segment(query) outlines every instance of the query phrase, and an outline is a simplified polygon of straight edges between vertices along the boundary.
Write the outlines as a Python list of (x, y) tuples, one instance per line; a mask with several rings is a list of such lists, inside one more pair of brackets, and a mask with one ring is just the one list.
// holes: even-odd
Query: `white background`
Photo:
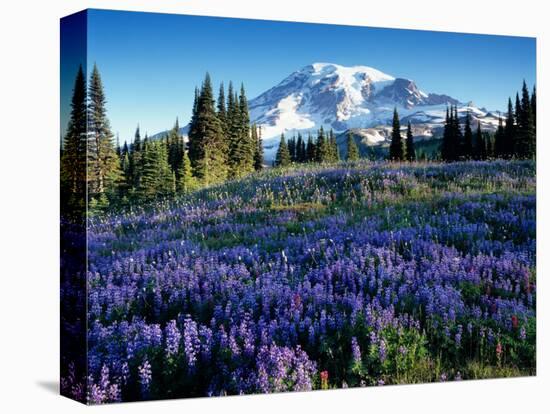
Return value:
[(88, 0), (42, 1), (2, 0), (0, 9), (0, 277), (0, 410), (5, 413), (22, 412), (80, 412), (85, 407), (57, 395), (59, 334), (58, 321), (58, 243), (59, 47), (59, 17), (89, 7), (331, 23), (534, 36), (538, 37), (538, 224), (538, 374), (536, 378), (508, 379), (441, 384), (398, 386), (322, 392), (136, 403), (89, 408), (95, 412), (224, 412), (349, 412), (480, 412), (491, 413), (548, 412), (550, 389), (549, 307), (548, 258), (548, 205), (546, 181), (550, 180), (548, 161), (549, 154), (548, 119), (540, 115), (548, 112), (549, 12), (540, 0), (493, 1), (447, 0), (429, 1), (307, 0), (192, 0)]

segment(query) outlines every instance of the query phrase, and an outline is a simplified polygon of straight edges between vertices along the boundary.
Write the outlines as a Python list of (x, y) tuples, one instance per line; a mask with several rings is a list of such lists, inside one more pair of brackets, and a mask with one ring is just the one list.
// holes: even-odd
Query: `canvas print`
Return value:
[(322, 390), (536, 375), (536, 39), (532, 38), (86, 9), (61, 20), (61, 394), (89, 404), (161, 399)]

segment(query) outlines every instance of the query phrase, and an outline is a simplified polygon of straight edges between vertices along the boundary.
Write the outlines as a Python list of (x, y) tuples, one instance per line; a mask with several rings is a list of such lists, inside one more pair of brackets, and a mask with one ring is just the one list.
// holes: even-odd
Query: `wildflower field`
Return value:
[(531, 375), (536, 374), (535, 165), (533, 161), (497, 161), (441, 163), (374, 163), (363, 162), (269, 170), (180, 198), (89, 219), (87, 294), (88, 332), (88, 387), (84, 390), (72, 374), (61, 382), (68, 393), (86, 393), (92, 403), (149, 399), (259, 393)]

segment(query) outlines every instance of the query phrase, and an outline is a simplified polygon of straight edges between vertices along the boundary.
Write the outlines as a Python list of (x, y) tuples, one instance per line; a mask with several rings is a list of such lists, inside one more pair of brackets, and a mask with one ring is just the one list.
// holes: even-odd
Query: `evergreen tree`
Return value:
[(221, 123), (217, 116), (214, 106), (214, 100), (211, 82), (209, 74), (207, 73), (204, 80), (193, 116), (189, 132), (189, 156), (193, 172), (200, 182), (207, 185), (222, 182), (228, 177), (227, 162), (227, 148)]
[(303, 140), (301, 135), (299, 131), (298, 134), (296, 144), (296, 161), (301, 163), (304, 162), (305, 156), (305, 148)]
[(536, 141), (536, 86), (533, 86), (533, 91), (531, 97), (531, 109), (533, 120), (533, 131)]
[(281, 137), (279, 147), (276, 154), (275, 162), (275, 166), (282, 167), (290, 165), (291, 162), (290, 153), (288, 149), (288, 146), (285, 140), (284, 134), (281, 134)]
[(487, 157), (487, 151), (484, 137), (481, 130), (481, 125), (478, 120), (477, 127), (475, 136), (474, 145), (473, 158), (479, 160), (485, 160)]
[(64, 216), (72, 216), (78, 219), (82, 218), (85, 212), (86, 184), (87, 108), (87, 100), (86, 81), (82, 67), (80, 65), (75, 80), (71, 102), (71, 112), (66, 134), (63, 139), (62, 152), (60, 163), (61, 195), (62, 208)]
[(412, 129), (410, 121), (409, 120), (407, 128), (406, 143), (406, 159), (409, 161), (416, 161), (416, 155), (414, 143), (413, 138)]
[(226, 101), (223, 81), (220, 85), (217, 103), (217, 115), (222, 125), (223, 133), (224, 137), (226, 137), (228, 132), (228, 123), (226, 105)]
[(252, 141), (250, 131), (248, 105), (243, 84), (241, 87), (240, 96), (233, 92), (233, 85), (230, 81), (228, 92), (228, 104), (227, 108), (229, 152), (229, 173), (230, 177), (240, 177), (253, 170), (254, 164), (254, 154), (256, 150), (256, 145)]
[(311, 136), (309, 133), (306, 148), (306, 162), (312, 162), (316, 161), (316, 146)]
[(457, 105), (454, 105), (454, 112), (451, 118), (451, 135), (453, 144), (454, 152), (454, 160), (458, 160), (464, 154), (463, 137), (462, 131), (460, 125), (460, 121), (459, 119)]
[(179, 173), (177, 176), (177, 182), (176, 191), (179, 193), (186, 193), (192, 190), (196, 187), (196, 181), (193, 176), (191, 164), (187, 151), (183, 151), (182, 158), (180, 165)]
[(297, 158), (296, 145), (296, 141), (295, 137), (293, 137), (289, 139), (287, 144), (290, 156), (292, 162), (296, 162)]
[(335, 135), (332, 129), (329, 132), (328, 143), (329, 147), (328, 152), (328, 158), (330, 162), (337, 162), (340, 160), (339, 151)]
[(194, 100), (192, 108), (192, 114), (191, 119), (189, 123), (188, 140), (188, 145), (189, 157), (191, 161), (192, 166), (194, 166), (204, 157), (201, 131), (199, 129), (198, 121), (199, 119), (198, 112), (200, 92), (196, 86), (194, 94)]
[(89, 99), (88, 110), (88, 193), (103, 204), (108, 202), (108, 196), (114, 196), (121, 179), (121, 175), (120, 166), (113, 140), (113, 135), (110, 129), (110, 125), (106, 113), (106, 100), (100, 75), (97, 67), (95, 64), (91, 76), (88, 94)]
[(178, 176), (181, 165), (184, 147), (183, 139), (179, 131), (179, 122), (177, 118), (173, 127), (168, 133), (166, 142), (168, 151), (168, 162), (172, 171), (176, 173), (176, 181), (179, 177)]
[(494, 158), (495, 156), (495, 151), (493, 143), (493, 137), (489, 132), (485, 131), (481, 133), (483, 137), (483, 141), (485, 144), (485, 159)]
[(534, 158), (536, 150), (536, 145), (534, 128), (533, 113), (531, 107), (531, 101), (525, 81), (524, 80), (522, 90), (522, 95), (520, 103), (520, 110), (518, 116), (518, 128), (516, 144), (516, 154), (521, 158)]
[(394, 108), (394, 112), (393, 116), (392, 127), (391, 140), (389, 154), (390, 160), (395, 161), (403, 160), (403, 144), (400, 129), (400, 123), (398, 114), (396, 108)]
[(115, 147), (116, 149), (116, 153), (120, 160), (121, 152), (121, 150), (119, 134), (117, 132), (116, 139), (116, 143)]
[(250, 117), (249, 113), (248, 102), (245, 91), (244, 84), (241, 83), (241, 86), (239, 98), (239, 109), (241, 129), (241, 138), (243, 145), (243, 158), (241, 162), (242, 175), (254, 171), (254, 155), (256, 147), (256, 143), (251, 139), (250, 128)]
[(519, 96), (519, 93), (516, 93), (515, 104), (515, 122), (517, 126), (519, 126), (521, 121), (522, 114), (521, 113), (521, 104)]
[(505, 147), (506, 149), (506, 142), (505, 131), (503, 125), (502, 118), (499, 116), (498, 127), (494, 137), (494, 153), (495, 157), (500, 158), (504, 158), (506, 155)]
[(355, 161), (359, 159), (359, 152), (352, 132), (349, 129), (347, 136), (347, 160), (350, 161)]
[(469, 110), (466, 115), (464, 127), (464, 132), (463, 143), (462, 154), (463, 158), (468, 159), (472, 158), (473, 152), (473, 135), (471, 127), (471, 116)]
[(319, 130), (316, 145), (316, 153), (315, 157), (316, 161), (322, 163), (330, 161), (330, 146), (325, 134), (323, 127), (321, 126)]
[(441, 156), (442, 160), (447, 161), (453, 161), (455, 158), (455, 154), (454, 141), (453, 143), (451, 124), (452, 108), (451, 111), (451, 115), (449, 112), (449, 108), (447, 107), (444, 127), (443, 136), (441, 147)]
[(142, 170), (143, 161), (142, 158), (142, 145), (139, 124), (136, 129), (134, 137), (134, 141), (130, 148), (129, 161), (128, 171), (126, 175), (126, 180), (129, 186), (133, 188), (139, 188)]
[(254, 138), (256, 142), (256, 149), (254, 157), (254, 169), (257, 171), (263, 169), (264, 160), (263, 145), (261, 134), (261, 129), (254, 124), (251, 131), (254, 131)]
[(514, 154), (515, 143), (516, 127), (514, 123), (514, 114), (511, 100), (509, 97), (508, 104), (508, 109), (503, 136), (502, 137), (500, 145), (497, 152), (499, 157), (506, 158), (512, 157)]

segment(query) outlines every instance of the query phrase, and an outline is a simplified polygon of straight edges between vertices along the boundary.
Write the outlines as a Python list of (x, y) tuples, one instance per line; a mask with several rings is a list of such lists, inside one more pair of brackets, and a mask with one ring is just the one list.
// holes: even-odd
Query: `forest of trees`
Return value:
[[(208, 72), (200, 88), (196, 87), (187, 143), (181, 134), (178, 118), (171, 130), (158, 139), (142, 138), (139, 125), (131, 142), (125, 141), (122, 147), (114, 138), (106, 112), (106, 97), (98, 68), (94, 64), (88, 86), (83, 71), (80, 67), (75, 80), (71, 104), (70, 118), (61, 151), (61, 180), (62, 208), (77, 215), (86, 213), (86, 207), (92, 212), (105, 209), (110, 206), (123, 206), (162, 197), (186, 193), (200, 187), (238, 178), (264, 167), (261, 128), (251, 124), (244, 84), (237, 93), (230, 81), (226, 92), (222, 82), (216, 99)], [(516, 94), (515, 107), (509, 98), (506, 120), (499, 119), (497, 131), (493, 134), (482, 130), (479, 121), (473, 131), (471, 114), (467, 113), (461, 126), (457, 106), (451, 106), (447, 110), (441, 146), (440, 158), (445, 161), (496, 158), (534, 158), (536, 148), (536, 89), (530, 94), (524, 81), (521, 94)], [(341, 159), (335, 134), (331, 129), (327, 134), (321, 126), (314, 139), (310, 133), (306, 140), (300, 133), (287, 140), (282, 133), (273, 166), (283, 167), (296, 163), (335, 163)], [(415, 161), (417, 157), (410, 121), (403, 140), (398, 112), (394, 109), (388, 159), (394, 161)], [(350, 129), (347, 134), (346, 146), (347, 160), (352, 161), (359, 159), (360, 155), (353, 133)]]
[(515, 109), (510, 98), (508, 102), (508, 109), (505, 121), (499, 117), (499, 124), (495, 133), (482, 132), (480, 122), (477, 123), (476, 132), (472, 133), (471, 116), (468, 112), (464, 119), (464, 126), (460, 125), (457, 107), (455, 106), (447, 110), (441, 149), (441, 159), (445, 161), (454, 161), (472, 159), (482, 160), (487, 158), (520, 159), (534, 158), (536, 154), (536, 87), (530, 95), (526, 82), (523, 82), (521, 97), (518, 92), (516, 96)]
[(177, 119), (172, 129), (159, 139), (142, 138), (139, 125), (132, 142), (125, 141), (121, 147), (114, 139), (106, 112), (106, 99), (98, 68), (94, 65), (87, 87), (83, 69), (79, 68), (75, 81), (71, 105), (71, 111), (67, 131), (63, 139), (61, 153), (61, 166), (62, 208), (77, 215), (85, 212), (87, 202), (90, 211), (103, 210), (110, 206), (123, 206), (133, 202), (151, 200), (159, 197), (185, 193), (202, 186), (213, 184), (240, 177), (253, 171), (262, 169), (264, 165), (261, 131), (255, 124), (250, 124), (247, 98), (243, 84), (237, 94), (231, 82), (227, 88), (227, 100), (224, 87), (221, 83), (217, 100), (214, 95), (210, 77), (207, 73), (201, 88), (196, 89), (187, 143), (180, 133), (179, 123)]
[[(335, 134), (332, 129), (326, 134), (322, 126), (317, 132), (315, 141), (310, 133), (306, 142), (300, 133), (286, 141), (284, 134), (281, 134), (279, 145), (273, 165), (277, 167), (282, 167), (290, 165), (292, 163), (307, 163), (311, 162), (324, 163), (333, 163), (341, 160)], [(353, 145), (357, 151), (354, 141)]]

